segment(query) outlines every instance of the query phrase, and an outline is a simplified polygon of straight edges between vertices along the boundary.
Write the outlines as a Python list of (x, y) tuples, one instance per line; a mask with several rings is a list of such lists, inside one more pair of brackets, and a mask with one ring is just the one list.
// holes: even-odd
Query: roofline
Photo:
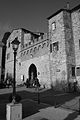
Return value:
[(49, 20), (50, 19), (58, 14), (63, 11), (71, 12), (71, 10), (65, 9), (59, 9), (59, 10), (47, 18)]
[(27, 33), (25, 32), (30, 33), (34, 35), (39, 37), (39, 35), (31, 31), (27, 30), (23, 28), (19, 28), (22, 29), (25, 33)]
[(60, 12), (65, 11), (72, 13), (73, 12), (79, 9), (80, 9), (80, 4), (70, 10), (66, 9), (60, 9), (56, 12), (47, 18), (48, 20), (60, 13)]
[(23, 28), (15, 28), (17, 29), (12, 29), (11, 33), (12, 35), (13, 31), (17, 30), (21, 30), (25, 32), (26, 33), (30, 33), (34, 35), (39, 37), (39, 35), (35, 34), (36, 33), (29, 31), (31, 30), (27, 30)]
[(79, 9), (80, 9), (80, 4), (78, 5), (71, 10), (71, 12), (73, 12)]

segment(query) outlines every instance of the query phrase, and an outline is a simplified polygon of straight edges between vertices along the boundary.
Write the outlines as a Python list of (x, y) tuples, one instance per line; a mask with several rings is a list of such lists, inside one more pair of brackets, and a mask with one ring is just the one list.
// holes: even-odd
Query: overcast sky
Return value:
[(47, 26), (48, 26), (47, 23), (48, 23), (46, 18), (53, 14), (54, 13), (58, 10), (65, 7), (67, 2), (71, 3), (70, 4), (70, 8), (72, 8), (78, 5), (79, 3), (80, 5), (80, 0), (0, 0), (0, 36), (2, 36), (2, 34), (6, 31), (8, 31), (12, 29), (20, 28), (24, 28), (30, 30), (34, 32), (38, 31), (42, 32), (46, 32), (48, 31)]

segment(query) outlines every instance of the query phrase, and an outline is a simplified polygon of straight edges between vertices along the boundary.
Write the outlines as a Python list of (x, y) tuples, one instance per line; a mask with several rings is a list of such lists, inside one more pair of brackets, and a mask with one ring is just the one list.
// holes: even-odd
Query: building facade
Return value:
[(16, 83), (19, 84), (28, 78), (32, 79), (31, 78), (32, 75), (34, 79), (36, 77), (38, 78), (41, 85), (41, 86), (50, 87), (55, 85), (57, 80), (59, 82), (64, 81), (69, 83), (70, 82), (74, 82), (74, 80), (77, 80), (80, 85), (80, 5), (79, 5), (71, 10), (67, 9), (61, 9), (49, 17), (48, 18), (48, 25), (49, 31), (48, 35), (47, 35), (43, 33), (34, 33), (30, 31), (23, 29), (21, 29), (13, 30), (7, 41), (6, 61), (5, 68), (5, 78), (7, 74), (8, 75), (12, 75), (13, 77), (13, 51), (10, 43), (11, 43), (12, 39), (13, 41), (17, 36), (20, 43), (17, 55), (16, 66)]
[(51, 78), (54, 85), (56, 81), (65, 81), (69, 83), (70, 82), (74, 82), (76, 79), (80, 85), (80, 5), (77, 6), (71, 10), (67, 9), (61, 9), (54, 14), (49, 17), (48, 16), (49, 26), (49, 35), (50, 45), (52, 50), (51, 51), (50, 57), (51, 63)]
[(14, 60), (13, 56), (13, 52), (11, 44), (11, 40), (12, 42), (17, 36), (20, 43), (19, 48), (17, 52), (16, 69), (16, 81), (17, 79), (16, 83), (19, 84), (24, 81), (26, 81), (26, 79), (31, 77), (31, 75), (32, 73), (34, 78), (36, 77), (38, 78), (41, 85), (45, 85), (47, 88), (50, 83), (50, 78), (49, 61), (49, 40), (47, 39), (47, 35), (43, 33), (34, 33), (30, 31), (23, 29), (19, 29), (17, 30), (13, 30), (7, 41), (7, 47), (6, 56), (5, 73), (5, 78), (8, 74), (8, 76), (13, 76), (13, 63), (14, 65), (13, 60)]
[(2, 67), (1, 72), (1, 80), (4, 81), (5, 73), (5, 64), (6, 52), (6, 48), (7, 40), (10, 34), (10, 32), (6, 32), (3, 37), (2, 40), (2, 41), (4, 45), (2, 48), (2, 58), (1, 63)]
[(0, 80), (1, 82), (1, 77), (2, 65), (2, 48), (4, 45), (0, 40)]

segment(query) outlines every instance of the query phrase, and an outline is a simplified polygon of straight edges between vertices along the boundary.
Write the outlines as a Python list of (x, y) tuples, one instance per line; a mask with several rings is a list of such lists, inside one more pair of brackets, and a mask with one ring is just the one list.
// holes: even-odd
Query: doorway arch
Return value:
[[(37, 76), (37, 70), (36, 66), (32, 63), (29, 68), (29, 74), (28, 72), (29, 76), (29, 79), (32, 84)], [(32, 81), (31, 82), (31, 80), (32, 80)]]

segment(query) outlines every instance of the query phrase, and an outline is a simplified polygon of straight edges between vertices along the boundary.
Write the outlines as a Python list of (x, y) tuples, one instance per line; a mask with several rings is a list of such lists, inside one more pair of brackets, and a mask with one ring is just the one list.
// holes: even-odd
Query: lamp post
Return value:
[(19, 42), (17, 37), (11, 42), (14, 53), (14, 73), (13, 86), (13, 93), (12, 98), (13, 96), (12, 100), (15, 104), (16, 100), (15, 101), (16, 90), (16, 56), (17, 52), (20, 42)]

